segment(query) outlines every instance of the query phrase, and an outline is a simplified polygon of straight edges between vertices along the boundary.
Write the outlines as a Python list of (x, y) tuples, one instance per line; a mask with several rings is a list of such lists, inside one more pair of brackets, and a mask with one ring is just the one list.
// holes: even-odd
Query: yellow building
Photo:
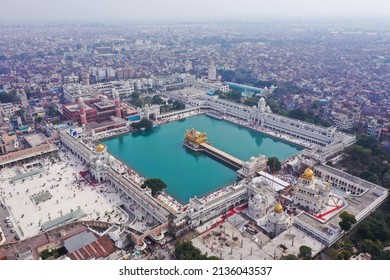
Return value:
[(187, 130), (185, 136), (186, 140), (192, 143), (197, 144), (206, 143), (207, 139), (207, 135), (206, 133), (202, 133), (193, 129), (189, 130)]

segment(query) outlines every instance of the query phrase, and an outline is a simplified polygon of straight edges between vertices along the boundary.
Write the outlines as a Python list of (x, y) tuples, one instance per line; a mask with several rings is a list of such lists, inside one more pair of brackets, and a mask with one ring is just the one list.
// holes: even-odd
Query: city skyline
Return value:
[(76, 1), (40, 0), (32, 2), (23, 0), (17, 2), (7, 0), (2, 5), (3, 16), (0, 22), (59, 21), (153, 21), (163, 20), (180, 21), (186, 20), (190, 21), (197, 20), (251, 20), (295, 18), (303, 19), (322, 18), (385, 18), (390, 16), (389, 3), (385, 0), (359, 1), (345, 0), (340, 1), (332, 0), (319, 2), (307, 0), (300, 0), (288, 1), (284, 0), (268, 1), (244, 0), (240, 1), (232, 0), (226, 1), (218, 0), (212, 1), (200, 0), (180, 1), (176, 0), (158, 1), (152, 0), (140, 1), (132, 0), (128, 1), (122, 0), (100, 0), (94, 1), (90, 0)]

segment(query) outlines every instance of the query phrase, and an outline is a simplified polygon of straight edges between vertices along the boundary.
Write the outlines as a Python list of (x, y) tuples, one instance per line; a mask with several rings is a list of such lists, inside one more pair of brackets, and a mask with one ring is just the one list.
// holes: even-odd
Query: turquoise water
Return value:
[(248, 86), (240, 84), (231, 83), (229, 82), (225, 82), (225, 84), (228, 84), (230, 89), (237, 89), (242, 91), (243, 92), (247, 91), (250, 92), (258, 93), (262, 93), (263, 90), (259, 88), (255, 87)]
[(204, 115), (201, 115), (165, 124), (150, 132), (143, 132), (124, 135), (102, 141), (108, 148), (109, 152), (148, 178), (159, 178), (168, 184), (167, 192), (182, 202), (187, 203), (189, 198), (196, 196), (200, 197), (216, 189), (235, 181), (237, 177), (234, 169), (200, 152), (194, 152), (183, 148), (182, 143), (186, 130), (193, 128), (199, 131), (207, 133), (209, 141), (216, 147), (242, 160), (247, 160), (252, 156), (263, 154), (270, 157), (275, 156), (282, 160), (298, 153), (302, 148), (284, 142), (222, 120), (215, 119)]

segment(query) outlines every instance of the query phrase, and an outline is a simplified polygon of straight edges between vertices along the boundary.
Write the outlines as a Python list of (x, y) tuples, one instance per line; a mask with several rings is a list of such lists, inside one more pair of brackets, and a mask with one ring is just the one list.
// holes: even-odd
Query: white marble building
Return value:
[(301, 207), (306, 208), (311, 212), (318, 213), (322, 209), (324, 209), (329, 198), (329, 194), (331, 189), (331, 185), (321, 179), (317, 179), (311, 168), (307, 168), (302, 176), (298, 179), (298, 183), (294, 188), (293, 195), (293, 199), (294, 203)]

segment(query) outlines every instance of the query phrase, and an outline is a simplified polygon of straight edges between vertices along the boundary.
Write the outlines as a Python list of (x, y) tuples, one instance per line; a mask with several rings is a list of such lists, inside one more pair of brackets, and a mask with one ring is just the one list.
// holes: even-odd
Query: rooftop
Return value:
[(24, 138), (31, 147), (35, 147), (46, 143), (45, 140), (46, 137), (41, 133), (36, 133), (38, 134), (32, 134), (24, 136)]
[(113, 118), (115, 119), (111, 120), (100, 122), (99, 123), (95, 121), (88, 122), (88, 127), (92, 129), (101, 128), (109, 126), (112, 126), (118, 124), (126, 123), (126, 121), (120, 118)]
[(337, 176), (354, 183), (358, 184), (363, 187), (367, 189), (371, 189), (374, 188), (379, 190), (380, 191), (385, 191), (386, 189), (377, 185), (357, 177), (347, 173), (335, 168), (325, 165), (321, 165), (319, 166), (315, 166), (314, 170), (323, 171), (330, 173)]
[(96, 240), (72, 252), (67, 254), (68, 257), (73, 260), (80, 260), (95, 259), (102, 258), (106, 257), (112, 253), (116, 250), (115, 246), (111, 239), (107, 236), (106, 235), (100, 237)]
[[(79, 112), (80, 110), (79, 104), (77, 103), (73, 103), (75, 104), (67, 104), (63, 105), (65, 108), (72, 112)], [(88, 105), (89, 104), (84, 103), (85, 105), (85, 110), (89, 110), (94, 109)]]
[(97, 239), (93, 233), (88, 231), (84, 231), (82, 232), (64, 240), (64, 246), (67, 250), (70, 254), (71, 253), (93, 242), (97, 240)]

